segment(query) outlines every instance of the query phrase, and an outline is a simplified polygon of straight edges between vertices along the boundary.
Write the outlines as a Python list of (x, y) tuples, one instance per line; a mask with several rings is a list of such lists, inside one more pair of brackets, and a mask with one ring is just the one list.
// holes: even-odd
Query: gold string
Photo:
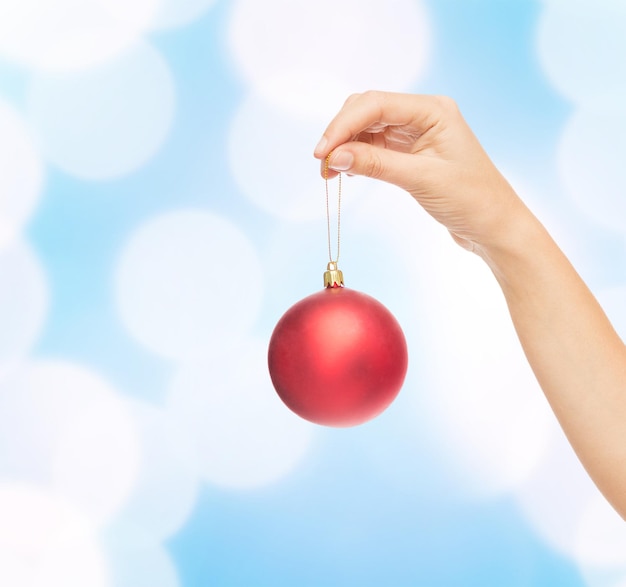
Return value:
[(326, 203), (327, 229), (328, 251), (330, 262), (337, 264), (339, 259), (340, 253), (341, 229), (341, 196), (342, 190), (341, 177), (341, 173), (338, 174), (337, 214), (337, 255), (335, 260), (333, 260), (331, 242), (331, 225), (329, 201), (329, 191), (328, 178), (329, 160), (332, 154), (332, 152), (325, 158), (324, 172)]

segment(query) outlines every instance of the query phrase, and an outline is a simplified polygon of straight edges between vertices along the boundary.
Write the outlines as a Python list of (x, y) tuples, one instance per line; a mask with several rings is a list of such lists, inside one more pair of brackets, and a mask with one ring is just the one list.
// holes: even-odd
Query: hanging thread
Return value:
[(324, 173), (326, 200), (327, 232), (328, 247), (329, 261), (337, 266), (340, 254), (341, 232), (341, 196), (342, 192), (341, 173), (338, 174), (337, 216), (337, 254), (335, 259), (333, 261), (331, 242), (331, 219), (329, 199), (329, 189), (328, 178), (329, 160), (332, 154), (332, 152), (328, 154), (325, 160)]

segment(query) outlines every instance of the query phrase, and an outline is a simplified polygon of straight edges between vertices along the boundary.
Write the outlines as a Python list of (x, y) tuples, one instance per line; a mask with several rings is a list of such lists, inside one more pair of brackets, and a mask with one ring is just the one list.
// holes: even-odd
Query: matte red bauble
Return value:
[(269, 343), (268, 362), (271, 379), (279, 396), (290, 409), (303, 418), (318, 424), (341, 427), (361, 424), (377, 416), (390, 405), (402, 387), (408, 364), (408, 356), (405, 338), (397, 320), (380, 302), (365, 294), (343, 287), (343, 276), (331, 262), (325, 276), (326, 288), (296, 303), (281, 317), (274, 330)]

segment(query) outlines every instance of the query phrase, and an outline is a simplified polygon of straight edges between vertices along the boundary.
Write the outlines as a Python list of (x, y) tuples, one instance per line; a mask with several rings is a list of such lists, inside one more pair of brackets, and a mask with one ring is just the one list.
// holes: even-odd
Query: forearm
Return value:
[(597, 485), (621, 515), (626, 518), (626, 348), (592, 294), (564, 255), (541, 224), (521, 204), (504, 239), (476, 249), (491, 268), (503, 291), (518, 335), (530, 364), (565, 433), (581, 461)]

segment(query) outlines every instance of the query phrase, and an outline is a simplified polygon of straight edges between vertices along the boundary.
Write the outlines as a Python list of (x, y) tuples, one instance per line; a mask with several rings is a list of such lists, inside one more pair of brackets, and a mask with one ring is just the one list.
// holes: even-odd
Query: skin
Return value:
[(434, 218), (445, 226), (459, 245), (475, 253), (488, 264), (503, 291), (517, 334), (534, 373), (576, 454), (599, 489), (620, 515), (626, 520), (626, 348), (593, 295), (549, 234), (496, 168), (463, 118), (454, 101), (445, 97), (400, 94), (371, 91), (351, 96), (328, 126), (313, 154), (323, 163), (329, 153), (329, 178), (340, 172), (371, 177), (397, 185), (407, 191)]

